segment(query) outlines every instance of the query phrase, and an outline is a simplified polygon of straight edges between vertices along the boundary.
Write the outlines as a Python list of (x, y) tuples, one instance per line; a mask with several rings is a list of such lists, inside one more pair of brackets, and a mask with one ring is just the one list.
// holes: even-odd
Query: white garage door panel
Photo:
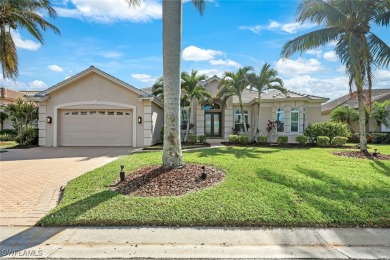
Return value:
[[(132, 110), (60, 110), (59, 138), (61, 146), (132, 146)], [(111, 111), (111, 115), (107, 113)]]

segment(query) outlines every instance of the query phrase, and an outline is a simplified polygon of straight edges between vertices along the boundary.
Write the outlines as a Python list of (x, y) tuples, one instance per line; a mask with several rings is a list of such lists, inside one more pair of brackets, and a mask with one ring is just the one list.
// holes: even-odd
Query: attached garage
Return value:
[(132, 146), (133, 144), (132, 136), (133, 128), (132, 110), (88, 110), (84, 109), (70, 110), (64, 109), (59, 111), (59, 146)]

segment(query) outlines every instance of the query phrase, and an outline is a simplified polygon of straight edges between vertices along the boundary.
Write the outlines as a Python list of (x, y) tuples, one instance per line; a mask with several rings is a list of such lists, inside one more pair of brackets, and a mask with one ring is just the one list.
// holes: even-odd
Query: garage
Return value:
[(60, 146), (133, 146), (133, 119), (132, 110), (96, 109), (62, 109), (58, 110), (59, 116), (59, 122), (58, 126), (59, 130), (58, 140)]

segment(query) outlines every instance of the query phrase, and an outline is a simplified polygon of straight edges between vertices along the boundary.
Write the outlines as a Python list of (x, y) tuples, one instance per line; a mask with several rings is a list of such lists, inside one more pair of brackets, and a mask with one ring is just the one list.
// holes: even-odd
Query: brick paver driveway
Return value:
[(0, 225), (33, 225), (44, 215), (50, 210), (56, 206), (59, 196), (61, 186), (65, 186), (68, 181), (77, 177), (84, 173), (106, 164), (116, 159), (120, 156), (131, 152), (135, 149), (128, 147), (60, 147), (56, 148), (38, 147), (29, 149), (11, 149), (4, 153), (0, 153), (1, 161), (0, 170)]

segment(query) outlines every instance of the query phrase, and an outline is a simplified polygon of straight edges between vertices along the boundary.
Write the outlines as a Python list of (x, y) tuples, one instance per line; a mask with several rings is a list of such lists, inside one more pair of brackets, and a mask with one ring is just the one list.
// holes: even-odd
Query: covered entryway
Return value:
[(63, 109), (58, 110), (59, 116), (59, 123), (58, 128), (59, 132), (58, 139), (60, 146), (133, 146), (133, 112), (131, 109), (127, 110), (111, 109)]

